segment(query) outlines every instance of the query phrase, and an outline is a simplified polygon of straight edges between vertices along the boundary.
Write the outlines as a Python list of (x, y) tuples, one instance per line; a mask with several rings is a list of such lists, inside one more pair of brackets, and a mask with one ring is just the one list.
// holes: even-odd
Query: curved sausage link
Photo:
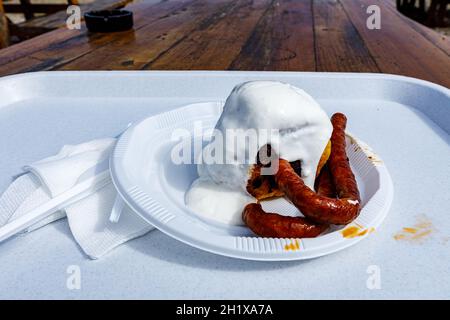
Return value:
[(305, 218), (299, 217), (292, 217), (284, 216), (274, 213), (266, 213), (258, 203), (250, 203), (244, 208), (242, 216), (243, 220), (250, 229), (256, 234), (263, 237), (286, 238), (308, 238), (315, 237), (327, 229), (328, 226), (323, 224), (317, 224)]
[(317, 194), (304, 184), (303, 180), (297, 175), (287, 160), (279, 159), (279, 169), (275, 176), (275, 179), (279, 187), (298, 209), (302, 212), (304, 216), (318, 223), (340, 224), (347, 224), (355, 219), (358, 215), (360, 211), (360, 198), (356, 180), (351, 170), (345, 149), (345, 134), (346, 118), (342, 113), (337, 113), (332, 116), (331, 121), (333, 125), (333, 131), (331, 139), (331, 153), (328, 161), (328, 165), (332, 176), (338, 199), (333, 199)]
[(341, 113), (336, 113), (330, 118), (333, 126), (333, 132), (331, 138), (331, 144), (335, 146), (332, 147), (328, 164), (336, 189), (338, 198), (344, 199), (345, 198), (355, 201), (361, 202), (356, 180), (350, 166), (349, 160), (346, 153), (346, 141), (345, 130), (347, 122), (347, 119), (345, 115)]
[(316, 180), (316, 185), (315, 187), (317, 194), (327, 197), (332, 198), (336, 198), (336, 190), (334, 185), (328, 165), (325, 165), (322, 169), (319, 175)]
[[(308, 219), (298, 217), (288, 217), (279, 215), (275, 213), (266, 213), (260, 204), (252, 203), (246, 206), (243, 212), (243, 220), (250, 229), (257, 235), (265, 237), (282, 237), (299, 238), (316, 237), (326, 229), (327, 229), (327, 225), (314, 223)], [(336, 191), (327, 164), (322, 169), (320, 175), (316, 178), (317, 186), (317, 193), (329, 197), (336, 197)], [(299, 173), (299, 163), (297, 166), (297, 171), (295, 164), (290, 163), (296, 173)]]

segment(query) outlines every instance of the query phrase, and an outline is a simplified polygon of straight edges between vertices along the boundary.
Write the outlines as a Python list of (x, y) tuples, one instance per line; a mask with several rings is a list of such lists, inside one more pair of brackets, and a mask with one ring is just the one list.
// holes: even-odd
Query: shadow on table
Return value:
[[(190, 246), (172, 238), (157, 230), (153, 230), (143, 236), (125, 243), (104, 256), (102, 259), (114, 259), (112, 256), (116, 250), (118, 252), (126, 247), (137, 252), (153, 258), (168, 262), (201, 269), (235, 271), (243, 272), (248, 271), (263, 271), (278, 270), (292, 267), (293, 268), (308, 263), (313, 260), (291, 261), (253, 261), (226, 257), (198, 249)], [(72, 238), (81, 254), (88, 260), (90, 259), (79, 246), (74, 239), (66, 219), (63, 219), (51, 224), (54, 229), (68, 237)]]
[[(172, 238), (157, 230), (153, 230), (145, 235), (125, 243), (104, 256), (102, 259), (115, 259), (111, 256), (116, 251), (120, 251), (125, 246), (130, 249), (153, 258), (190, 267), (211, 270), (216, 270), (237, 271), (241, 272), (250, 271), (261, 271), (278, 270), (292, 267), (293, 268), (315, 260), (313, 259), (298, 261), (253, 261), (226, 257), (198, 249), (190, 246)], [(54, 229), (68, 237), (72, 238), (76, 245), (80, 253), (87, 261), (89, 258), (74, 240), (66, 219), (63, 219), (51, 224)]]
[(271, 262), (269, 261), (253, 261), (231, 258), (211, 253), (195, 248), (171, 238), (159, 231), (155, 230), (138, 239), (129, 242), (126, 245), (135, 250), (155, 258), (187, 266), (211, 270), (245, 271), (266, 270), (275, 270), (283, 268), (295, 267), (307, 263), (312, 260)]

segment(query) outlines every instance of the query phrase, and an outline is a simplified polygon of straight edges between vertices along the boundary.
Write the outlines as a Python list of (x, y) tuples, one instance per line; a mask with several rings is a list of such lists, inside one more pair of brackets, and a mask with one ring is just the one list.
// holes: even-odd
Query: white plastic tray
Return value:
[[(223, 101), (192, 104), (150, 117), (133, 125), (122, 134), (111, 157), (111, 172), (114, 184), (126, 203), (138, 214), (160, 230), (181, 241), (204, 250), (227, 256), (255, 260), (268, 260), (272, 261), (309, 259), (338, 251), (350, 246), (371, 234), (380, 224), (385, 217), (392, 202), (393, 192), (392, 181), (382, 160), (366, 145), (355, 137), (347, 138), (347, 154), (356, 177), (362, 200), (362, 210), (357, 219), (345, 227), (341, 226), (315, 238), (305, 239), (258, 238), (244, 226), (232, 226), (202, 219), (185, 205), (185, 194), (197, 175), (196, 164), (174, 164), (170, 157), (172, 148), (176, 141), (170, 140), (175, 129), (187, 130), (193, 138), (192, 146), (199, 143), (201, 136), (194, 137), (195, 123), (202, 122), (202, 130), (212, 130), (223, 110)], [(275, 201), (266, 201), (262, 204), (270, 207), (269, 211), (298, 216), (298, 210), (286, 201), (279, 199)], [(352, 238), (344, 235), (345, 230), (357, 230)], [(193, 159), (197, 159), (198, 155), (192, 147)]]
[[(236, 83), (253, 79), (272, 79), (285, 81), (304, 88), (320, 102), (328, 113), (339, 109), (352, 119), (348, 129), (382, 156), (394, 183), (395, 195), (390, 211), (379, 230), (351, 249), (317, 259), (295, 262), (259, 262), (225, 258), (196, 249), (168, 237), (161, 232), (153, 232), (118, 248), (100, 261), (89, 261), (75, 244), (65, 221), (55, 223), (25, 236), (14, 238), (0, 245), (0, 298), (283, 298), (287, 299), (328, 298), (449, 298), (450, 284), (448, 276), (450, 215), (449, 177), (450, 173), (450, 95), (448, 89), (426, 82), (409, 78), (378, 74), (363, 74), (256, 72), (147, 72), (47, 72), (18, 75), (0, 78), (0, 191), (4, 190), (22, 166), (57, 152), (63, 144), (78, 143), (91, 139), (116, 135), (124, 130), (129, 122), (137, 122), (149, 116), (191, 103), (223, 100)], [(433, 232), (420, 242), (397, 241), (392, 237), (404, 227), (413, 226), (423, 218), (431, 222)], [(66, 287), (67, 271), (72, 264), (81, 267), (82, 290), (70, 290)], [(366, 285), (375, 271), (379, 271), (380, 289), (372, 290)]]

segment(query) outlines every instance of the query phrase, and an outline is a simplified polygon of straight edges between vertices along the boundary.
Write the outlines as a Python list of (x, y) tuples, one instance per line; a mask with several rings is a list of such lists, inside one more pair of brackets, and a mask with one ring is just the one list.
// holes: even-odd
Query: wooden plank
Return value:
[[(64, 10), (65, 11), (67, 7), (67, 4), (36, 4), (32, 3), (34, 4), (30, 4), (31, 11), (35, 13), (54, 13), (58, 11)], [(5, 11), (9, 13), (23, 13), (23, 8), (21, 4), (17, 4), (13, 3), (11, 4), (5, 4), (4, 7)]]
[(32, 39), (16, 44), (4, 49), (0, 50), (0, 65), (2, 65), (31, 54), (35, 52), (43, 49), (47, 47), (56, 43), (65, 41), (80, 34), (86, 30), (77, 30), (59, 29), (57, 30), (40, 35)]
[(250, 36), (258, 21), (271, 4), (272, 1), (266, 0), (240, 0), (229, 6), (218, 16), (218, 19), (212, 19), (203, 23), (195, 30), (187, 35), (187, 37), (149, 63), (144, 66), (144, 69), (206, 70), (223, 70), (228, 68), (240, 51), (244, 44)]
[[(45, 62), (35, 59), (31, 57), (22, 57), (22, 58), (9, 62), (8, 64), (0, 65), (0, 74), (1, 76), (5, 76), (15, 74), (21, 72), (28, 72), (41, 70), (42, 67)], [(17, 71), (20, 70), (19, 72)]]
[[(377, 0), (361, 0), (357, 2), (353, 0), (340, 0), (348, 14), (375, 60), (381, 72), (404, 75), (431, 81), (445, 86), (450, 87), (450, 57), (440, 48), (431, 42), (402, 19), (400, 18), (398, 14), (387, 8), (383, 1)], [(366, 26), (366, 20), (368, 16), (365, 9), (372, 4), (378, 5), (381, 9), (381, 30), (369, 30)]]
[(11, 23), (10, 22), (9, 27), (10, 38), (15, 37), (17, 37), (23, 41), (28, 40), (32, 38), (40, 35), (46, 32), (53, 31), (50, 29), (32, 27), (34, 28), (20, 27), (22, 28), (17, 27), (17, 25)]
[[(166, 19), (172, 14), (181, 8), (188, 6), (191, 1), (173, 1), (169, 2), (162, 2), (153, 6), (149, 6), (144, 3), (140, 3), (135, 6), (130, 6), (126, 8), (134, 13), (134, 28), (128, 31), (111, 33), (93, 33), (85, 32), (77, 37), (71, 39), (62, 43), (58, 43), (33, 54), (32, 56), (41, 60), (47, 60), (50, 56), (55, 62), (52, 66), (48, 66), (48, 70), (52, 69), (63, 68), (72, 61), (86, 59), (91, 60), (92, 56), (91, 53), (115, 41), (122, 43), (127, 41), (127, 39), (134, 39), (141, 28)], [(100, 52), (96, 55), (98, 57), (97, 61), (103, 61), (106, 65), (107, 56)], [(96, 70), (95, 66), (87, 67), (83, 70)], [(108, 55), (116, 55), (115, 48)]]
[(311, 1), (281, 0), (273, 2), (258, 23), (253, 32), (239, 54), (235, 59), (229, 68), (235, 70), (269, 70), (314, 71), (315, 67), (314, 37)]
[(361, 37), (355, 27), (349, 19), (341, 4), (333, 0), (313, 0), (314, 29), (315, 33), (316, 67), (316, 71), (337, 72), (379, 72), (379, 69)]
[(169, 14), (127, 36), (124, 36), (72, 62), (65, 65), (57, 69), (70, 70), (132, 70), (145, 68), (152, 61), (175, 46), (197, 30), (203, 29), (219, 20), (224, 18), (223, 14), (231, 7), (235, 5), (238, 0), (231, 1), (227, 0), (198, 0), (178, 10), (174, 10)]
[[(445, 44), (440, 46), (434, 42), (436, 34), (429, 29), (424, 30), (396, 12), (390, 4), (376, 0), (343, 0), (339, 2), (327, 0), (314, 0), (314, 16), (311, 15), (310, 1), (278, 0), (270, 3), (260, 0), (251, 2), (246, 0), (199, 0), (164, 2), (151, 7), (145, 3), (133, 5), (126, 8), (135, 8), (135, 29), (124, 33), (90, 34), (85, 30), (70, 30), (63, 28), (10, 47), (0, 51), (0, 75), (29, 71), (64, 69), (76, 70), (117, 69), (223, 69), (260, 70), (316, 70), (314, 51), (317, 52), (317, 71), (377, 71), (376, 67), (383, 72), (403, 74), (429, 80), (449, 86), (449, 55)], [(368, 30), (366, 26), (366, 6), (375, 3), (382, 8), (382, 30)], [(290, 50), (295, 51), (295, 58), (289, 55)], [(314, 31), (316, 36), (314, 45)]]
[[(40, 27), (51, 28), (55, 29), (60, 27), (65, 26), (67, 17), (66, 9), (46, 16), (34, 18), (23, 23), (19, 24), (19, 26), (32, 27)], [(123, 7), (133, 0), (96, 0), (93, 2), (85, 4), (81, 4), (80, 7), (82, 14), (89, 11), (94, 10), (107, 10), (119, 8)]]
[[(54, 31), (43, 34), (30, 40), (19, 43), (0, 51), (0, 65), (32, 54), (39, 51), (44, 51), (49, 48), (59, 47), (63, 51), (64, 44), (76, 42), (72, 39), (79, 39), (83, 35), (85, 35), (85, 40), (87, 41), (97, 36), (88, 37), (86, 29), (83, 24), (81, 30), (70, 30), (66, 28), (61, 28)], [(175, 8), (180, 6), (185, 2), (173, 0), (149, 6), (147, 3), (138, 3), (127, 6), (127, 10), (133, 11), (134, 17), (134, 29), (139, 28), (148, 23), (152, 22), (151, 17), (153, 12), (155, 16), (159, 14), (158, 18), (166, 14)], [(118, 35), (116, 34), (103, 34), (104, 37), (112, 39)], [(95, 41), (92, 41), (90, 45), (95, 46)]]
[[(89, 34), (83, 24), (82, 30), (70, 30), (63, 28), (53, 31), (24, 42), (15, 45), (0, 51), (0, 64), (6, 64), (24, 57), (32, 57), (38, 61), (53, 62), (53, 64), (45, 63), (46, 64), (35, 63), (44, 68), (36, 70), (48, 70), (62, 64), (69, 62), (113, 41), (122, 38), (124, 34), (132, 34), (137, 30), (149, 24), (166, 16), (178, 8), (184, 7), (190, 1), (167, 1), (148, 6), (146, 3), (139, 3), (126, 7), (134, 13), (134, 30), (116, 33), (99, 33)], [(16, 73), (28, 71), (28, 65), (23, 68), (19, 65), (15, 65)], [(8, 72), (11, 72), (11, 68), (8, 68)]]
[(406, 23), (412, 28), (438, 47), (448, 55), (450, 55), (450, 37), (444, 35), (439, 33), (434, 30), (411, 19), (398, 12), (396, 9), (395, 3), (392, 1), (387, 1), (386, 7), (390, 10)]

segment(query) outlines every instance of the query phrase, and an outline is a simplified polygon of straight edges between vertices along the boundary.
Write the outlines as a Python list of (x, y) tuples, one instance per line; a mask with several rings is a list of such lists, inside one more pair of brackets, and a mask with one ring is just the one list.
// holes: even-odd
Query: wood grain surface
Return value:
[[(67, 18), (66, 10), (63, 10), (47, 15), (39, 17), (35, 17), (19, 24), (19, 26), (24, 27), (42, 27), (52, 29), (65, 26)], [(82, 14), (89, 11), (102, 10), (109, 10), (119, 8), (124, 6), (133, 0), (96, 0), (89, 3), (84, 3), (79, 5)], [(76, 1), (72, 1), (72, 4), (76, 4)]]
[[(143, 2), (129, 5), (125, 8), (134, 12), (134, 29), (125, 32), (102, 34), (91, 34), (83, 26), (81, 30), (71, 30), (61, 28), (13, 46), (0, 50), (0, 75), (43, 70), (268, 70), (291, 71), (364, 72), (378, 72), (405, 75), (427, 80), (450, 87), (450, 39), (403, 16), (396, 11), (394, 1), (389, 0), (171, 0), (148, 4)], [(365, 23), (369, 15), (366, 11), (367, 7), (374, 4), (381, 8), (381, 30), (369, 30)]]

